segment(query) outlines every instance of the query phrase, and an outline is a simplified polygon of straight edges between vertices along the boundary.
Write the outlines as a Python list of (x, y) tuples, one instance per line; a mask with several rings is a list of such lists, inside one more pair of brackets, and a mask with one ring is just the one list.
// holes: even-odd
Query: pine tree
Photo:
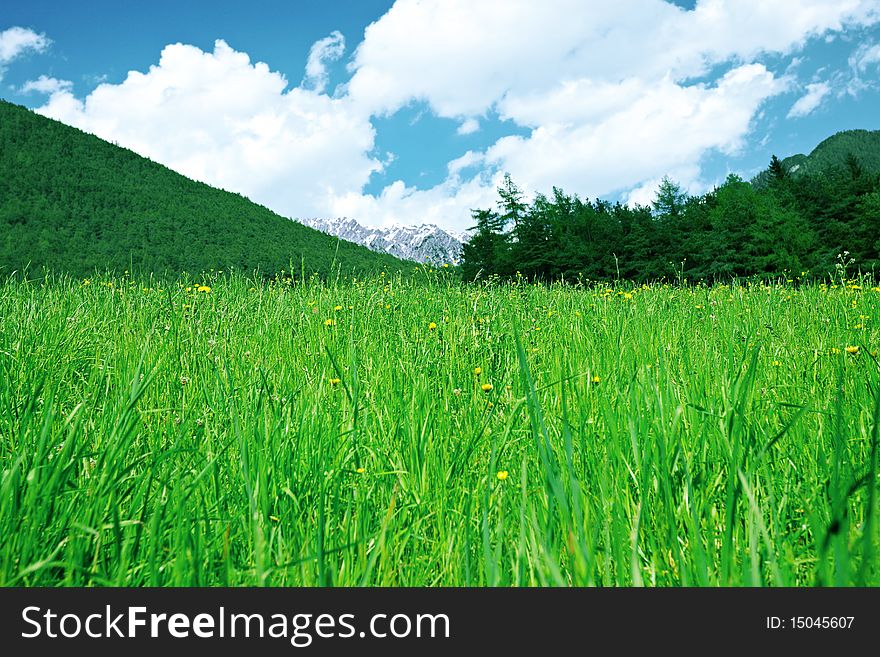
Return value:
[(656, 214), (666, 217), (674, 219), (678, 217), (683, 209), (687, 199), (687, 195), (678, 184), (671, 180), (668, 176), (664, 176), (658, 188), (655, 198), (652, 205)]
[(461, 272), (464, 279), (471, 281), (481, 276), (485, 277), (499, 272), (499, 267), (504, 255), (504, 250), (506, 239), (502, 232), (503, 224), (498, 214), (490, 210), (478, 209), (472, 211), (472, 216), (477, 224), (470, 229), (476, 231), (469, 241), (463, 246), (462, 253)]
[(505, 173), (502, 184), (497, 189), (500, 199), (498, 205), (501, 211), (500, 215), (500, 219), (502, 223), (502, 229), (511, 224), (515, 230), (526, 213), (528, 207), (523, 200), (524, 194), (513, 181), (509, 173)]
[(775, 154), (773, 154), (768, 169), (771, 179), (777, 181), (783, 181), (788, 177), (788, 173), (783, 164)]

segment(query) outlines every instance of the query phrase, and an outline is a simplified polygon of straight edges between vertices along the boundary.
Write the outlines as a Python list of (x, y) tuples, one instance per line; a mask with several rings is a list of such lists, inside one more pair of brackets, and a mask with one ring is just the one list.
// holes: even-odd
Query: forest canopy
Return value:
[(349, 273), (407, 266), (400, 260), (330, 236), (280, 216), (242, 196), (192, 180), (146, 158), (78, 130), (32, 112), (23, 107), (0, 101), (0, 275), (27, 268), (36, 273), (43, 267), (85, 277), (97, 270), (190, 274), (233, 267), (273, 275), (283, 270), (325, 275), (337, 267)]
[(555, 187), (551, 195), (538, 194), (530, 204), (508, 174), (499, 188), (496, 208), (473, 210), (474, 234), (464, 248), (461, 269), (465, 281), (496, 275), (502, 277), (522, 276), (540, 280), (568, 279), (697, 280), (728, 280), (733, 277), (793, 275), (823, 276), (834, 270), (844, 253), (846, 262), (866, 273), (880, 268), (880, 132), (848, 131), (825, 140), (813, 153), (780, 160), (773, 155), (767, 169), (750, 182), (732, 174), (719, 186), (702, 195), (690, 195), (668, 177), (663, 179), (650, 206), (585, 200)]

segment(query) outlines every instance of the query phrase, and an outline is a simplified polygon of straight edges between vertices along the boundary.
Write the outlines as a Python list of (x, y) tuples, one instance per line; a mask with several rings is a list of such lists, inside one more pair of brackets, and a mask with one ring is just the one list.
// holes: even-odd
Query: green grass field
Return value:
[(464, 286), (442, 270), (364, 280), (271, 284), (225, 275), (172, 284), (105, 278), (0, 284), (0, 586), (334, 585), (610, 585), (880, 585), (877, 484), (880, 387), (880, 289), (869, 284), (619, 288), (520, 284)]

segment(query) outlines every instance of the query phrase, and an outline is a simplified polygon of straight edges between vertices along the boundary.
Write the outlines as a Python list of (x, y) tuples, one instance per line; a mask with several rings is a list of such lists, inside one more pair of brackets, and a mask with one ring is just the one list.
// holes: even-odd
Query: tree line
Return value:
[(573, 279), (651, 281), (684, 279), (709, 281), (754, 276), (800, 275), (823, 276), (834, 270), (841, 254), (862, 271), (880, 270), (880, 175), (865, 170), (856, 156), (849, 154), (844, 166), (835, 166), (821, 172), (795, 175), (774, 155), (767, 169), (751, 183), (731, 174), (723, 184), (702, 195), (687, 195), (677, 183), (664, 177), (650, 206), (585, 200), (554, 187), (551, 195), (538, 194), (530, 204), (508, 174), (499, 188), (496, 208), (473, 210), (473, 236), (463, 248), (461, 271), (464, 280), (520, 276), (538, 280)]

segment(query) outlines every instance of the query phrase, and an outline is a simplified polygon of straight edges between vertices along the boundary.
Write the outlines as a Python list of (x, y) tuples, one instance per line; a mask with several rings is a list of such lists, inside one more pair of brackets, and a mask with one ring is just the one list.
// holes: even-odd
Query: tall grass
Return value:
[(878, 585), (877, 475), (880, 408), (880, 289), (854, 285), (786, 285), (619, 288), (527, 285), (462, 286), (440, 271), (409, 278), (262, 283), (239, 275), (210, 277), (198, 283), (60, 278), (35, 283), (9, 279), (0, 288), (0, 585), (376, 585), (577, 586)]

